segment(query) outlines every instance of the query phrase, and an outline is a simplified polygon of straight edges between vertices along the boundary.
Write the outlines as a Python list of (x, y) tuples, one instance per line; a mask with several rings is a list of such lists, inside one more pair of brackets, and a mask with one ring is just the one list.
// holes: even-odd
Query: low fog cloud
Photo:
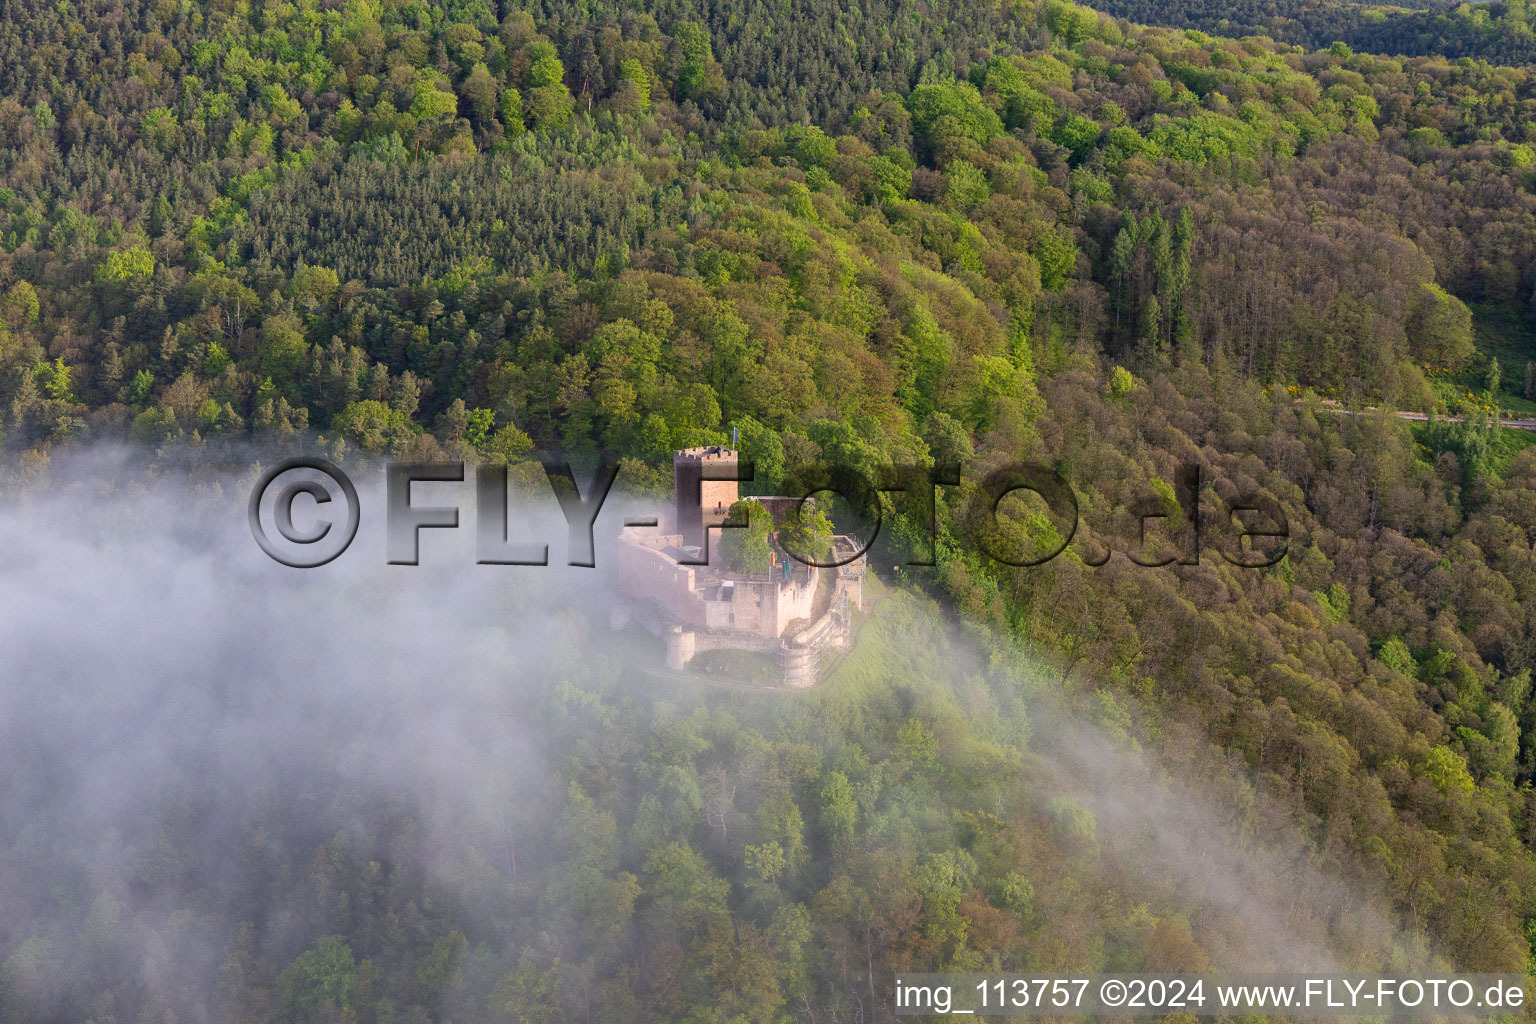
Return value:
[[(418, 503), (458, 502), (462, 509), (459, 531), (424, 531), (419, 567), (385, 565), (382, 472), (358, 477), (363, 527), (351, 549), (327, 567), (295, 571), (266, 558), (251, 539), (244, 507), (255, 474), (147, 474), (118, 452), (55, 460), (42, 481), (9, 477), (0, 516), (0, 827), (13, 852), (0, 863), (0, 963), (57, 920), (99, 917), (138, 961), (130, 968), (150, 990), (211, 989), (231, 938), (224, 915), (257, 920), (256, 947), (293, 953), (314, 939), (295, 930), (290, 906), (248, 906), (266, 864), (252, 862), (253, 821), (281, 819), (288, 834), (270, 841), (318, 846), (343, 833), (366, 845), (373, 821), (401, 810), (423, 825), (407, 847), (389, 850), (451, 894), (467, 851), (515, 873), (520, 843), (548, 817), (536, 804), (558, 767), (530, 729), (529, 710), (554, 683), (609, 655), (597, 643), (606, 627), (605, 525), (610, 536), (624, 513), (617, 501), (599, 518), (598, 570), (565, 567), (565, 525), (552, 495), (514, 513), (514, 526), (551, 545), (549, 567), (476, 566), (473, 554), (473, 484), (418, 486)], [(1390, 949), (1392, 930), (1366, 900), (1306, 866), (1307, 854), (1293, 837), (1243, 834), (1231, 825), (1235, 812), (1087, 723), (1042, 707), (1034, 734), (1050, 765), (1040, 800), (1069, 799), (1092, 811), (1104, 854), (1147, 879), (1148, 886), (1240, 921), (1265, 962), (1219, 965), (1327, 970), (1340, 962), (1328, 938), (1345, 912), (1363, 948)], [(164, 840), (169, 831), (199, 837), (191, 850)]]
[[(18, 852), (0, 867), (0, 962), (31, 934), (47, 935), (50, 917), (91, 912), (71, 903), (93, 893), (141, 940), (146, 980), (186, 971), (212, 978), (221, 922), (201, 921), (189, 930), (213, 941), (176, 949), (157, 948), (159, 935), (188, 934), (186, 914), (239, 904), (254, 866), (241, 861), (249, 821), (275, 811), (297, 839), (319, 845), (341, 832), (367, 833), (370, 818), (400, 807), (429, 826), (409, 855), (435, 871), (436, 852), (475, 846), (506, 860), (517, 856), (509, 822), (525, 820), (545, 769), (528, 732), (526, 705), (559, 658), (569, 658), (570, 612), (602, 608), (600, 574), (562, 567), (563, 533), (554, 533), (552, 567), (478, 567), (461, 537), (424, 535), (422, 566), (387, 566), (383, 553), (383, 488), (360, 482), (364, 525), (350, 552), (319, 570), (288, 569), (259, 552), (246, 523), (245, 502), (254, 474), (183, 484), (174, 471), (148, 475), (116, 453), (54, 461), (46, 482), (11, 488), (0, 514), (0, 778), (0, 828)], [(273, 932), (258, 941), (307, 945), (307, 937), (283, 935), (285, 907), (267, 907), (260, 915)], [(191, 854), (161, 840), (169, 830), (201, 837)], [(563, 531), (553, 500), (528, 516)], [(447, 485), (431, 485), (424, 500), (453, 500)]]

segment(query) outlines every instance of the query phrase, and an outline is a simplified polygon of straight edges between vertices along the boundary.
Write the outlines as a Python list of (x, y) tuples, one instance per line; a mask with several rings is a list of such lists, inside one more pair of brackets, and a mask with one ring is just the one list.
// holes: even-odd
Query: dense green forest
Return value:
[[(936, 565), (890, 581), (1053, 661), (1053, 688), (1162, 755), (1214, 744), (1210, 772), (1264, 797), (1268, 824), (1303, 836), (1309, 865), (1380, 897), (1402, 927), (1459, 968), (1536, 969), (1536, 698), (1536, 435), (1499, 428), (1489, 414), (1536, 408), (1536, 70), (1459, 57), (1522, 60), (1523, 9), (1500, 7), (1493, 48), (1369, 42), (1376, 27), (1422, 17), (1482, 27), (1480, 10), (1364, 19), (1352, 46), (1136, 26), (1066, 2), (577, 3), (2, 0), (0, 24), (0, 419), (12, 472), (31, 479), (52, 457), (104, 441), (228, 460), (308, 445), (340, 457), (616, 460), (631, 491), (664, 493), (674, 448), (739, 439), (767, 491), (827, 461), (858, 468), (965, 461), (968, 481), (1015, 457), (1057, 466), (1075, 486), (1085, 522), (1063, 558), (1015, 570), (982, 555), (965, 485), (943, 493)], [(181, 1020), (884, 1020), (849, 981), (901, 968), (1201, 966), (1241, 946), (1223, 917), (1105, 902), (1092, 922), (1028, 894), (1097, 889), (1071, 809), (1042, 817), (1009, 781), (1023, 749), (983, 732), (981, 702), (954, 718), (936, 694), (910, 698), (897, 662), (873, 659), (859, 702), (799, 746), (763, 722), (813, 709), (723, 724), (701, 696), (686, 728), (573, 669), (546, 727), (573, 750), (550, 799), (571, 832), (542, 853), (566, 869), (459, 908), (428, 900), (398, 817), (319, 838), (252, 810), (250, 847), (277, 888), (208, 894), (222, 966), (204, 991), (170, 995), (112, 972), (111, 907), (55, 916), (47, 900), (0, 916), (0, 1008), (5, 1019), (132, 1020), (173, 1003)], [(1292, 524), (1288, 555), (1271, 569), (1238, 569), (1208, 550), (1198, 564), (1143, 568), (1104, 547), (1134, 548), (1128, 511), (1150, 495), (1179, 511), (1173, 480), (1194, 462), (1213, 514), (1254, 492), (1280, 503)], [(712, 820), (701, 780), (725, 761), (758, 765), (746, 829)], [(264, 934), (259, 909), (302, 878), (315, 895), (278, 941)], [(1030, 513), (1011, 519), (1011, 542), (1051, 548), (1061, 524)], [(1208, 26), (1205, 13), (1171, 4), (1124, 6), (1137, 20)], [(552, 904), (571, 917), (543, 935), (517, 918)], [(1259, 10), (1229, 14), (1233, 32), (1263, 29)], [(156, 842), (186, 859), (173, 814)], [(511, 881), (478, 864), (487, 892)], [(997, 677), (987, 701), (1018, 700)], [(1394, 408), (1440, 416), (1410, 425)]]
[(1340, 45), (1369, 52), (1486, 60), (1501, 64), (1530, 64), (1536, 57), (1536, 37), (1527, 0), (1502, 2), (1374, 4), (1343, 0), (1170, 0), (1103, 0), (1097, 8), (1120, 17), (1168, 27), (1198, 30), (1231, 37), (1258, 35), (1311, 49)]

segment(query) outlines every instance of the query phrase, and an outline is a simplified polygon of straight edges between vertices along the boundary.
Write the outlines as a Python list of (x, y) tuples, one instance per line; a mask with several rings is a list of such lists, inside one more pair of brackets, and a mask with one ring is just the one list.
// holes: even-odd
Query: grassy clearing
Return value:
[(1536, 432), (1509, 428), (1502, 428), (1494, 432), (1494, 436), (1490, 440), (1490, 449), (1489, 468), (1501, 478), (1507, 476), (1509, 464), (1519, 452), (1536, 445)]
[[(1536, 445), (1536, 432), (1508, 427), (1491, 431), (1488, 442), (1488, 452), (1484, 467), (1488, 472), (1501, 478), (1506, 476), (1510, 463), (1521, 451)], [(1415, 423), (1409, 428), (1419, 448), (1420, 458), (1427, 464), (1432, 464), (1439, 451), (1430, 444), (1429, 425)]]
[(772, 657), (761, 652), (732, 649), (718, 649), (701, 652), (694, 657), (687, 667), (690, 672), (710, 677), (711, 681), (753, 686), (772, 687), (782, 686), (782, 673)]
[(1501, 377), (1497, 404), (1515, 415), (1525, 418), (1536, 417), (1536, 401), (1526, 399), (1523, 394), (1526, 362), (1536, 361), (1536, 326), (1521, 307), (1505, 304), (1473, 304), (1476, 354), (1466, 365), (1455, 372), (1433, 380), (1448, 408), (1454, 408), (1470, 392), (1481, 394), (1485, 388), (1491, 361), (1497, 359), (1500, 365)]

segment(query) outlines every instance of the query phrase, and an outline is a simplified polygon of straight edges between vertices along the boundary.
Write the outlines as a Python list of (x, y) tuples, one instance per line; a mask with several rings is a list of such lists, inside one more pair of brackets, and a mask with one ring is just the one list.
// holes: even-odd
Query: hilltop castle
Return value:
[[(737, 481), (710, 478), (734, 473), (738, 452), (720, 445), (674, 451), (674, 504), (658, 527), (626, 527), (620, 535), (618, 558), (620, 591), (631, 600), (615, 606), (612, 623), (616, 629), (636, 620), (666, 642), (668, 667), (681, 670), (701, 651), (728, 649), (759, 651), (775, 658), (787, 687), (813, 686), (825, 664), (822, 652), (848, 649), (852, 638), (851, 611), (862, 607), (863, 554), (838, 567), (822, 569), (793, 560), (775, 542), (769, 570), (751, 574), (728, 571), (718, 551), (721, 525), (740, 496)], [(776, 528), (802, 499), (776, 496), (747, 496), (770, 512)], [(860, 550), (853, 538), (835, 536), (833, 560), (842, 561)]]

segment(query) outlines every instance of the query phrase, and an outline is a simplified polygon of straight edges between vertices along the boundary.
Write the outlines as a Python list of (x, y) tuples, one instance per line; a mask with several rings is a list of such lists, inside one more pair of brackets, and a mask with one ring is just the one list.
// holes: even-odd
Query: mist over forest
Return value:
[[(1221, 753), (1189, 734), (1143, 744), (1138, 713), (1108, 698), (1075, 708), (1062, 698), (1052, 671), (926, 600), (893, 591), (876, 598), (858, 650), (815, 692), (757, 691), (661, 671), (660, 645), (641, 630), (608, 631), (609, 573), (562, 567), (477, 566), (460, 560), (469, 546), (423, 537), (422, 566), (386, 566), (377, 514), (345, 557), (319, 570), (292, 570), (262, 556), (248, 534), (243, 501), (254, 476), (204, 474), (196, 486), (118, 453), (83, 453), (50, 464), (42, 478), (8, 491), (0, 526), (8, 598), (0, 623), (8, 669), (0, 697), (0, 895), (5, 1019), (580, 1019), (651, 1020), (679, 1001), (732, 1008), (747, 1020), (773, 1020), (795, 1001), (886, 1020), (885, 977), (916, 959), (976, 967), (1023, 943), (1044, 967), (1066, 968), (1088, 952), (1123, 970), (1408, 968), (1435, 963), (1424, 936), (1395, 929), (1386, 907), (1282, 824), (1268, 797), (1231, 780)], [(515, 508), (517, 520), (549, 521), (547, 509)]]

